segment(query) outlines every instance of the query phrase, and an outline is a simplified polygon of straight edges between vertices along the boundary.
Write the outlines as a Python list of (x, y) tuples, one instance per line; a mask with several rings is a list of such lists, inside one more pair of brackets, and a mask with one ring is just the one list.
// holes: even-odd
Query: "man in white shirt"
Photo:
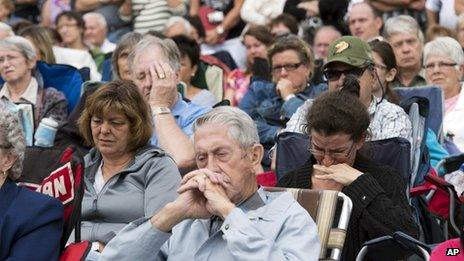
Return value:
[(114, 51), (116, 44), (110, 42), (107, 38), (107, 24), (104, 16), (99, 13), (91, 12), (90, 13), (86, 13), (83, 17), (85, 24), (84, 40), (87, 45), (92, 49), (99, 48), (102, 53), (106, 54)]

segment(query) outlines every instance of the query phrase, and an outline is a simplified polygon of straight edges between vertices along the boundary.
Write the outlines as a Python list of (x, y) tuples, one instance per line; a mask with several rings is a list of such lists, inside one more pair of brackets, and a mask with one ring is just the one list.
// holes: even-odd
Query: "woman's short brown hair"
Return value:
[(306, 65), (310, 68), (310, 76), (312, 75), (314, 68), (314, 60), (312, 50), (311, 48), (304, 40), (297, 36), (293, 35), (288, 35), (290, 36), (285, 36), (277, 37), (273, 44), (268, 50), (268, 59), (272, 68), (272, 57), (277, 54), (288, 50), (292, 50), (296, 52), (299, 58), (300, 62)]
[(353, 141), (357, 142), (366, 137), (369, 133), (368, 129), (370, 122), (370, 118), (366, 107), (360, 102), (359, 98), (349, 92), (341, 91), (331, 92), (325, 93), (316, 98), (309, 112), (305, 117), (307, 123), (305, 126), (305, 131), (307, 135), (311, 136), (311, 130), (314, 130), (326, 136), (328, 136), (342, 133), (350, 135)]
[(89, 146), (94, 146), (95, 144), (93, 140), (91, 126), (91, 118), (94, 116), (102, 117), (111, 112), (123, 113), (129, 119), (129, 138), (127, 151), (132, 152), (148, 144), (152, 134), (152, 122), (148, 106), (139, 92), (135, 84), (129, 81), (117, 80), (105, 84), (90, 95), (85, 104), (85, 108), (78, 120), (79, 131)]

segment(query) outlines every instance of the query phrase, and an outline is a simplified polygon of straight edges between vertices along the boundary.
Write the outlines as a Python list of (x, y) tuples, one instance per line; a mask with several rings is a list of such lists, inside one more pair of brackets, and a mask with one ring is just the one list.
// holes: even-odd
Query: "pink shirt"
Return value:
[(464, 254), (463, 249), (460, 243), (460, 238), (455, 238), (457, 239), (452, 239), (444, 242), (438, 245), (432, 252), (430, 260), (433, 261), (463, 261), (464, 259)]
[(451, 98), (445, 100), (445, 114), (446, 114), (451, 111), (455, 108), (459, 99), (460, 95), (459, 94)]

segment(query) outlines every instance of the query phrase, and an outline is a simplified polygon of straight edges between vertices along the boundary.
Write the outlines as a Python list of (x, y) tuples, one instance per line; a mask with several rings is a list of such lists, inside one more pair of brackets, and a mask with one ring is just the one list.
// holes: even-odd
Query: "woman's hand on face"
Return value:
[(283, 78), (279, 80), (276, 85), (276, 91), (279, 96), (283, 99), (285, 100), (289, 95), (297, 93), (294, 87), (294, 85), (289, 79)]
[(363, 174), (363, 173), (345, 163), (341, 164), (338, 164), (327, 167), (320, 165), (315, 164), (313, 168), (319, 171), (315, 173), (314, 177), (318, 179), (327, 180), (332, 180), (338, 182), (344, 186), (348, 186), (360, 176)]

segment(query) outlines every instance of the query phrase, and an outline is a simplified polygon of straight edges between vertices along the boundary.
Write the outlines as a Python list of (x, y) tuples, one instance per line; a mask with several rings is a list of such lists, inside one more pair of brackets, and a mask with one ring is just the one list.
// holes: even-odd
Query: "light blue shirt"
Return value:
[[(197, 118), (201, 116), (211, 110), (211, 108), (200, 106), (193, 103), (189, 103), (183, 100), (181, 95), (178, 93), (178, 99), (176, 103), (171, 110), (171, 112), (177, 124), (182, 131), (190, 138), (193, 136), (193, 124)], [(151, 139), (151, 144), (154, 145), (159, 146), (158, 139), (155, 131)]]
[(100, 260), (218, 260), (222, 261), (235, 260), (318, 260), (320, 247), (316, 225), (306, 210), (301, 207), (289, 192), (268, 192), (260, 189), (252, 197), (262, 200), (262, 206), (255, 209), (245, 202), (234, 209), (223, 222), (219, 230), (210, 235), (212, 224), (211, 219), (192, 219), (183, 221), (174, 227), (172, 233), (165, 233), (153, 227), (149, 219), (140, 219), (128, 225), (105, 247)]

